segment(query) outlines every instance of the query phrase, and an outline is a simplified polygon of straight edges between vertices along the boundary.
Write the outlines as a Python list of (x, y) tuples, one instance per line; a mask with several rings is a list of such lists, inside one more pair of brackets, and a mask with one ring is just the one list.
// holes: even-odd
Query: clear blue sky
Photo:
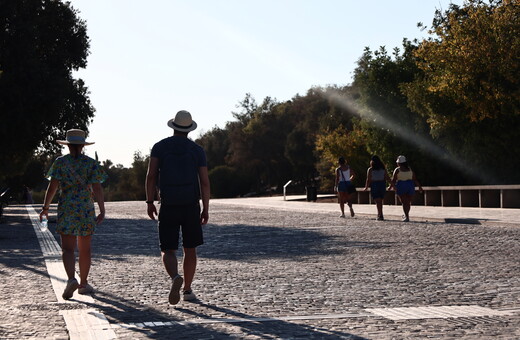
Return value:
[(266, 95), (284, 102), (297, 94), (305, 94), (312, 86), (341, 85), (349, 84), (358, 59), (367, 45), (373, 50), (385, 45), (389, 51), (401, 45), (403, 39), (426, 38), (428, 33), (417, 28), (418, 21), (430, 26), (436, 9), (447, 9), (450, 3), (463, 4), (463, 0), (385, 0), (363, 1), (341, 0), (183, 0), (71, 0), (72, 6), (80, 12), (79, 16), (86, 21), (91, 44), (87, 68), (78, 72), (75, 76), (84, 79), (91, 92), (90, 97), (97, 111), (90, 132), (89, 140), (96, 141), (94, 145), (87, 147), (87, 154), (93, 156), (96, 150), (101, 160), (109, 159), (115, 163), (130, 167), (135, 150), (147, 155), (155, 142), (173, 133), (166, 124), (181, 108), (190, 111), (199, 128), (190, 134), (193, 139), (215, 126), (224, 127), (226, 122), (233, 120), (232, 111), (238, 111), (236, 106), (249, 92), (260, 103)]

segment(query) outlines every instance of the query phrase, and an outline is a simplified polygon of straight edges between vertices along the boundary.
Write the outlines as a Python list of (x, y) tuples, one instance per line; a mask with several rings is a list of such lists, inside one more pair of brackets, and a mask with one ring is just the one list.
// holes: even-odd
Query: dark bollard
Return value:
[(312, 186), (306, 186), (306, 198), (308, 202), (312, 201), (316, 201), (317, 199), (317, 188)]

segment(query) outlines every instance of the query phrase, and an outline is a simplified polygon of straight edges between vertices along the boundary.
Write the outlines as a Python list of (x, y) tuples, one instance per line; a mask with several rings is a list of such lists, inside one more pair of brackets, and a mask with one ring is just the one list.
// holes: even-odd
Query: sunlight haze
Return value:
[(90, 98), (96, 111), (88, 139), (97, 143), (87, 148), (87, 154), (91, 156), (97, 151), (100, 162), (109, 159), (115, 164), (131, 165), (134, 152), (139, 151), (146, 156), (155, 142), (171, 135), (172, 131), (166, 124), (178, 111), (184, 109), (190, 111), (199, 128), (189, 135), (193, 139), (216, 126), (221, 127), (233, 119), (232, 112), (240, 111), (235, 107), (249, 92), (259, 104), (267, 95), (283, 102), (299, 94), (304, 95), (312, 86), (345, 85), (350, 84), (357, 61), (367, 46), (374, 50), (384, 45), (390, 51), (400, 46), (404, 37), (410, 40), (427, 38), (427, 31), (422, 31), (416, 26), (419, 21), (430, 27), (436, 9), (446, 10), (451, 2), (461, 5), (463, 1), (415, 0), (380, 1), (365, 2), (345, 0), (323, 1), (249, 1), (227, 0), (217, 1), (203, 0), (185, 1), (71, 0), (72, 6), (79, 11), (80, 18), (86, 21), (91, 44), (87, 68), (76, 73), (76, 77), (83, 78), (90, 91)]

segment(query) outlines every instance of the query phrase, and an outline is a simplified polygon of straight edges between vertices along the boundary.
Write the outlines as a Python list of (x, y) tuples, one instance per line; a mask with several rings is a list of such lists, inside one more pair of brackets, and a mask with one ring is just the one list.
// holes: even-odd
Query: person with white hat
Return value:
[[(98, 162), (82, 153), (84, 146), (94, 144), (85, 140), (86, 135), (84, 131), (79, 129), (72, 129), (67, 131), (65, 140), (57, 140), (57, 144), (66, 145), (69, 149), (69, 154), (57, 158), (53, 163), (48, 173), (50, 180), (45, 196), (42, 210), (40, 214), (40, 222), (44, 216), (48, 220), (49, 207), (58, 189), (60, 190), (58, 202), (56, 231), (60, 234), (62, 246), (62, 259), (68, 279), (65, 290), (61, 296), (65, 299), (70, 299), (77, 288), (79, 294), (88, 294), (93, 292), (92, 286), (88, 284), (88, 276), (91, 264), (91, 238), (95, 231), (95, 227), (103, 221), (105, 214), (103, 191), (101, 183), (105, 181), (107, 176)], [(79, 252), (80, 283), (75, 279), (75, 252), (76, 244)], [(95, 215), (93, 195), (96, 200), (99, 208), (99, 215)]]
[(402, 155), (399, 155), (396, 161), (398, 167), (394, 170), (392, 179), (391, 184), (387, 190), (391, 190), (393, 186), (394, 187), (399, 198), (402, 204), (404, 214), (402, 221), (405, 222), (409, 222), (409, 212), (411, 207), (411, 203), (413, 196), (415, 192), (415, 187), (417, 184), (419, 191), (423, 191), (421, 185), (417, 179), (415, 174), (409, 166), (406, 157)]
[[(170, 304), (177, 304), (180, 300), (180, 290), (183, 289), (183, 300), (188, 301), (197, 299), (191, 288), (196, 269), (197, 261), (196, 247), (203, 244), (202, 225), (207, 224), (209, 216), (210, 185), (205, 152), (203, 148), (192, 141), (188, 137), (188, 133), (196, 129), (197, 125), (188, 111), (182, 110), (177, 113), (174, 119), (169, 120), (167, 125), (174, 130), (174, 135), (160, 141), (152, 147), (146, 180), (146, 200), (148, 216), (154, 221), (158, 215), (159, 239), (164, 267), (172, 280), (168, 299)], [(183, 262), (183, 272), (184, 278), (179, 275), (176, 253), (179, 246), (179, 236), (182, 232)], [(161, 206), (158, 214), (154, 202), (157, 192), (157, 183), (159, 188), (159, 195)], [(202, 211), (198, 202), (202, 199)]]

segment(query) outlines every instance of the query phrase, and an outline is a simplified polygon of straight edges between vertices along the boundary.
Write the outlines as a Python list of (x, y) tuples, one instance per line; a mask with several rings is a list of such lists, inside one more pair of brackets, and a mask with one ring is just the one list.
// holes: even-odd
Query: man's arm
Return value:
[(208, 168), (205, 166), (198, 168), (199, 180), (200, 182), (201, 196), (203, 207), (201, 214), (201, 224), (206, 224), (209, 219), (209, 211), (210, 189), (210, 183), (208, 173)]
[(153, 202), (155, 198), (157, 190), (156, 185), (157, 184), (158, 170), (159, 159), (155, 157), (150, 157), (146, 179), (145, 187), (146, 193), (146, 201), (151, 203), (147, 203), (147, 212), (149, 217), (153, 220), (155, 220), (155, 216), (157, 216), (157, 211), (155, 206)]

